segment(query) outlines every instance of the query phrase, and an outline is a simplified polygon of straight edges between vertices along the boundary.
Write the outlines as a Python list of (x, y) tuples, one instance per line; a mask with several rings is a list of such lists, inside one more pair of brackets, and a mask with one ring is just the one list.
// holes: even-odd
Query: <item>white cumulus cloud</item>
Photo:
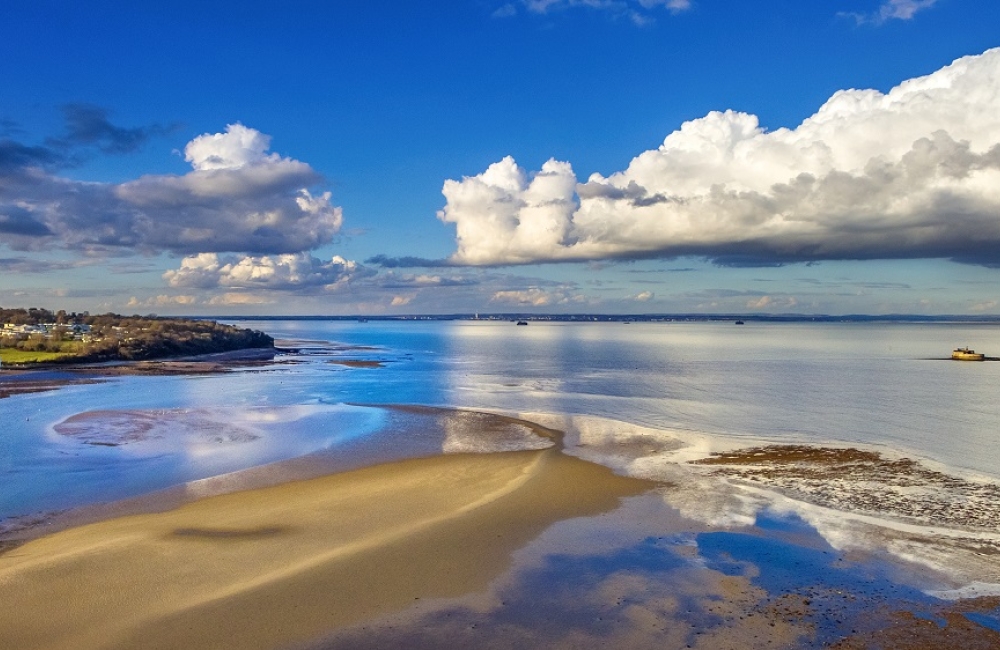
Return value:
[[(577, 181), (569, 164), (550, 160), (531, 179), (509, 156), (477, 176), (457, 181), (445, 181), (443, 192), (448, 204), (439, 215), (442, 220), (456, 223), (460, 254), (457, 261), (474, 264), (491, 264), (501, 259), (506, 262), (527, 262), (546, 258), (551, 251), (566, 247), (573, 214), (578, 208), (574, 197)], [(502, 239), (494, 239), (502, 234)]]
[(841, 90), (796, 128), (766, 131), (754, 115), (728, 110), (684, 123), (657, 148), (634, 157), (627, 169), (606, 177), (595, 173), (581, 183), (569, 163), (549, 159), (538, 172), (529, 173), (508, 156), (477, 175), (444, 182), (445, 205), (438, 218), (456, 226), (456, 250), (450, 262), (467, 265), (498, 265), (556, 261), (696, 255), (731, 264), (761, 264), (808, 260), (942, 257), (1000, 266), (1000, 48), (979, 55), (962, 58), (928, 76), (907, 80), (885, 94), (875, 90)]
[(134, 296), (129, 299), (126, 306), (131, 307), (148, 307), (153, 306), (157, 307), (182, 305), (196, 305), (198, 301), (196, 297), (191, 295), (176, 295), (172, 296), (166, 295), (156, 295), (158, 296), (146, 298), (142, 300)]
[(563, 288), (545, 289), (538, 287), (531, 287), (524, 289), (495, 291), (491, 298), (492, 302), (528, 307), (541, 307), (586, 302), (586, 297)]
[(228, 125), (225, 133), (207, 134), (200, 135), (187, 144), (184, 151), (186, 160), (197, 170), (239, 169), (253, 164), (270, 163), (280, 163), (281, 159), (276, 153), (268, 154), (271, 137), (236, 122), (236, 124)]
[(233, 292), (229, 292), (209, 299), (206, 304), (218, 306), (229, 306), (252, 305), (272, 304), (274, 300), (257, 294)]
[(756, 299), (747, 300), (746, 308), (759, 310), (780, 308), (789, 309), (796, 307), (799, 302), (793, 297), (774, 297), (766, 295)]
[(182, 253), (239, 252), (262, 254), (289, 253), (312, 249), (331, 242), (342, 226), (342, 210), (332, 204), (329, 191), (314, 195), (311, 189), (323, 179), (309, 164), (269, 152), (270, 137), (240, 124), (231, 124), (224, 133), (199, 135), (186, 145), (185, 158), (193, 169), (184, 175), (148, 175), (120, 184), (87, 183), (63, 178), (38, 166), (31, 157), (21, 156), (23, 164), (0, 170), (0, 231), (10, 233), (5, 242), (14, 249), (33, 250), (54, 247), (81, 250), (124, 248)]
[(179, 268), (165, 272), (162, 276), (172, 287), (246, 289), (294, 290), (320, 287), (333, 290), (338, 284), (367, 273), (355, 262), (335, 255), (330, 261), (323, 261), (307, 253), (267, 256), (221, 257), (215, 253), (203, 253), (183, 259)]
[(986, 301), (979, 302), (970, 307), (969, 310), (973, 312), (977, 312), (982, 313), (987, 312), (991, 312), (995, 310), (998, 304), (997, 300), (990, 300)]

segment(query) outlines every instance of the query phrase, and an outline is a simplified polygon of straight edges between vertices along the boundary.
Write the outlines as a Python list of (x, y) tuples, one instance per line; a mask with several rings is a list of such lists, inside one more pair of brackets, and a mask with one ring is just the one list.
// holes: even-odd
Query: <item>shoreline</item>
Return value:
[[(443, 407), (405, 404), (344, 404), (365, 408), (379, 409), (385, 413), (387, 420), (375, 441), (363, 439), (340, 449), (322, 450), (169, 486), (123, 499), (79, 505), (60, 510), (29, 513), (7, 517), (0, 526), (0, 554), (30, 541), (69, 529), (125, 516), (161, 513), (210, 497), (277, 486), (397, 462), (457, 453), (491, 453), (504, 450), (503, 440), (510, 437), (510, 429), (518, 430), (547, 442), (546, 448), (563, 449), (563, 433), (559, 431), (515, 416)], [(442, 429), (483, 439), (487, 446), (478, 450), (464, 446), (449, 445), (438, 433)], [(518, 443), (518, 450), (529, 449)], [(496, 441), (492, 450), (487, 444)]]
[(56, 390), (65, 386), (95, 383), (118, 376), (158, 376), (199, 375), (225, 373), (238, 368), (261, 366), (274, 362), (275, 357), (286, 352), (281, 347), (249, 348), (191, 356), (187, 355), (150, 360), (130, 361), (125, 360), (91, 363), (86, 362), (76, 363), (71, 362), (10, 366), (5, 366), (0, 373), (0, 399), (21, 395)]
[[(620, 498), (649, 490), (650, 482), (615, 476), (610, 470), (548, 450), (538, 451), (447, 455), (403, 461), (265, 488), (205, 498), (164, 513), (131, 516), (95, 523), (34, 540), (0, 557), (0, 581), (5, 587), (0, 602), (0, 641), (18, 648), (181, 647), (269, 648), (295, 640), (307, 641), (342, 625), (403, 608), (417, 598), (454, 596), (484, 587), (507, 566), (509, 555), (554, 522), (569, 517), (592, 516), (613, 508)], [(113, 601), (93, 600), (92, 584), (113, 585)], [(364, 575), (365, 592), (343, 590), (358, 575)], [(447, 571), (439, 564), (448, 558)]]
[[(195, 376), (227, 373), (239, 369), (258, 367), (281, 363), (277, 357), (299, 355), (304, 348), (316, 347), (325, 351), (344, 352), (370, 352), (379, 349), (367, 346), (340, 346), (321, 341), (276, 340), (274, 346), (263, 348), (246, 348), (193, 355), (185, 355), (143, 360), (118, 360), (95, 362), (54, 362), (8, 365), (0, 369), (0, 399), (26, 394), (52, 391), (66, 386), (100, 382), (106, 379), (122, 376)], [(328, 363), (349, 368), (383, 368), (386, 362), (366, 359), (331, 359)]]
[[(65, 509), (9, 515), (0, 527), (0, 550), (63, 529), (128, 514), (159, 512), (209, 496), (264, 487), (403, 460), (461, 452), (484, 453), (551, 446), (570, 455), (609, 468), (618, 475), (663, 483), (702, 481), (730, 486), (706, 499), (700, 518), (713, 525), (750, 522), (757, 511), (781, 501), (782, 507), (820, 518), (816, 524), (855, 520), (895, 533), (942, 538), (977, 546), (977, 553), (1000, 557), (1000, 535), (995, 527), (1000, 518), (1000, 483), (990, 478), (909, 456), (881, 446), (805, 442), (789, 443), (657, 429), (597, 417), (531, 413), (516, 414), (427, 405), (344, 403), (345, 406), (381, 410), (390, 418), (377, 435), (383, 441), (364, 441), (335, 449), (324, 449), (169, 486), (117, 500), (78, 505)], [(91, 440), (89, 430), (98, 427), (105, 412), (94, 412), (61, 423), (74, 429), (58, 432), (79, 438), (84, 444), (113, 447), (142, 441), (142, 432), (128, 430)], [(426, 440), (416, 446), (393, 446), (407, 439), (433, 438), (437, 429), (463, 432), (466, 442)], [(506, 427), (515, 427), (549, 444), (525, 446), (524, 436), (502, 443)], [(731, 498), (737, 492), (747, 492), (749, 508), (736, 507)], [(213, 418), (200, 424), (197, 419), (187, 425), (199, 430), (216, 422)], [(467, 442), (474, 437), (485, 442), (477, 446)], [(996, 591), (1000, 594), (1000, 573), (996, 574)], [(119, 416), (107, 426), (120, 427)]]
[[(576, 629), (579, 585), (546, 606), (565, 631), (587, 635), (624, 634), (621, 647), (706, 647), (811, 647), (868, 648), (868, 641), (852, 629), (865, 629), (901, 648), (932, 648), (959, 638), (964, 645), (1000, 642), (1000, 597), (982, 598), (974, 591), (936, 597), (926, 588), (945, 577), (873, 547), (831, 547), (829, 523), (813, 517), (818, 508), (759, 496), (768, 487), (750, 489), (704, 471), (729, 464), (743, 471), (760, 467), (756, 450), (701, 466), (681, 462), (672, 477), (642, 478), (624, 459), (641, 460), (653, 450), (651, 437), (604, 441), (598, 432), (558, 426), (557, 417), (530, 418), (418, 405), (391, 405), (393, 435), (412, 436), (426, 429), (462, 430), (483, 439), (504, 438), (510, 426), (525, 427), (551, 444), (547, 449), (471, 453), (463, 446), (394, 459), (378, 444), (349, 460), (319, 453), (219, 476), (117, 503), (78, 509), (22, 531), (22, 539), (0, 554), (0, 643), (22, 648), (270, 648), (288, 645), (319, 650), (367, 647), (442, 647), (438, 634), (469, 635), (469, 629), (490, 629), (500, 638), (525, 647), (561, 647), (518, 637), (545, 625), (533, 618), (534, 603), (509, 622), (516, 608), (502, 603), (533, 602), (538, 588), (517, 583), (533, 571), (522, 555), (533, 552), (547, 560), (575, 557), (585, 540), (611, 540), (610, 545), (583, 567), (561, 569), (547, 581), (587, 579), (594, 567), (607, 566), (610, 573), (587, 590), (620, 595), (590, 602), (594, 620), (618, 620), (613, 628)], [(691, 612), (658, 604), (665, 587), (702, 603)], [(658, 440), (660, 453), (690, 455), (690, 450)], [(94, 584), (115, 585), (111, 601), (93, 590)], [(600, 451), (619, 459), (597, 463), (589, 455)], [(530, 550), (554, 536), (559, 540), (544, 552)], [(905, 531), (884, 543), (913, 543)], [(892, 578), (872, 585), (864, 582), (871, 573)], [(771, 556), (758, 553), (763, 544), (780, 550)], [(863, 539), (856, 520), (848, 532)]]

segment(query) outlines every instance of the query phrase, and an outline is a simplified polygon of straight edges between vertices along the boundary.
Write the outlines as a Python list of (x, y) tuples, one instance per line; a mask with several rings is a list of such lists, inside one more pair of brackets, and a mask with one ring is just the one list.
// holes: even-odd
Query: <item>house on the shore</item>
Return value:
[(27, 339), (34, 335), (45, 336), (46, 332), (45, 328), (40, 325), (17, 325), (5, 323), (0, 331), (0, 337), (9, 340), (18, 341)]
[(91, 326), (84, 324), (72, 324), (46, 323), (37, 325), (4, 323), (0, 328), (0, 338), (9, 341), (17, 341), (26, 340), (33, 336), (47, 339), (72, 340), (87, 340), (91, 334)]

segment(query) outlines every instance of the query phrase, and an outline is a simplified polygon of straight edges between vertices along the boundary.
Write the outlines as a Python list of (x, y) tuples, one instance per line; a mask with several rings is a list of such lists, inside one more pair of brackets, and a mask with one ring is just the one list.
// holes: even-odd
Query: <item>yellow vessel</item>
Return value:
[(952, 353), (951, 357), (953, 360), (974, 361), (983, 361), (986, 356), (982, 353), (977, 353), (973, 350), (967, 347), (962, 348), (956, 348)]

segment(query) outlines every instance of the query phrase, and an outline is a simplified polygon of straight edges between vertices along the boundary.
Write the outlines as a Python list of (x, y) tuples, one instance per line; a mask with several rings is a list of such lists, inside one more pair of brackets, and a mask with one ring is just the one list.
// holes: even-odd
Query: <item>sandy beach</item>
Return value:
[[(25, 530), (0, 553), (0, 647), (23, 650), (200, 649), (512, 648), (879, 648), (1000, 648), (1000, 598), (992, 596), (947, 601), (926, 594), (926, 571), (872, 551), (837, 549), (797, 516), (764, 509), (743, 525), (710, 523), (722, 484), (690, 473), (677, 482), (625, 477), (600, 464), (567, 454), (560, 431), (512, 417), (451, 409), (395, 406), (384, 437), (427, 435), (439, 453), (395, 461), (384, 448), (353, 448), (368, 465), (339, 467), (318, 455), (205, 481), (187, 495), (175, 490), (87, 511)], [(817, 457), (823, 470), (832, 460), (873, 460), (856, 452), (833, 454), (792, 448), (762, 456), (758, 450), (715, 457), (712, 473), (726, 463), (742, 470), (770, 462), (766, 471), (789, 480), (806, 470), (797, 456)], [(618, 459), (648, 453), (649, 439), (613, 443)], [(578, 449), (600, 450), (598, 439), (573, 437)], [(526, 443), (528, 431), (545, 447), (503, 451)], [(87, 426), (117, 423), (96, 413), (83, 420)]]
[(553, 450), (476, 455), (455, 455), (404, 461), (326, 477), (204, 499), (165, 513), (131, 516), (84, 526), (30, 542), (0, 556), (0, 646), (23, 649), (174, 648), (271, 648), (309, 640), (347, 624), (405, 608), (417, 599), (454, 596), (484, 587), (508, 565), (510, 554), (556, 520), (602, 513), (615, 507), (619, 498), (648, 490), (648, 482), (618, 477), (602, 467), (564, 456)]

